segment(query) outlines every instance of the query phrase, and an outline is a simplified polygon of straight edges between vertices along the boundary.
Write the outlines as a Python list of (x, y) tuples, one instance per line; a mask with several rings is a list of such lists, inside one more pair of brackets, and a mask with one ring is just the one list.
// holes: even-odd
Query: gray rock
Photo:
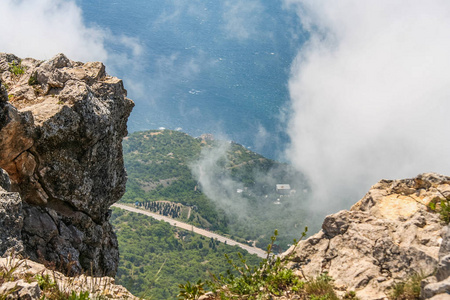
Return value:
[(17, 253), (22, 253), (24, 247), (23, 246), (21, 231), (23, 226), (22, 201), (18, 193), (7, 192), (0, 188), (0, 256), (14, 252)]
[(444, 280), (449, 277), (450, 277), (450, 254), (441, 258), (438, 265), (436, 273), (436, 277), (438, 281), (440, 281)]
[(4, 189), (4, 190), (8, 192), (11, 191), (11, 184), (9, 176), (3, 169), (0, 169), (0, 187)]
[(439, 294), (447, 294), (448, 297), (450, 294), (450, 277), (446, 279), (435, 283), (431, 283), (427, 285), (423, 288), (422, 293), (423, 298), (427, 299)]
[[(376, 184), (366, 195), (348, 211), (342, 211), (326, 217), (322, 227), (322, 231), (304, 241), (301, 241), (292, 256), (289, 266), (298, 274), (313, 277), (326, 271), (335, 281), (336, 286), (355, 291), (360, 299), (383, 299), (388, 296), (390, 287), (397, 281), (404, 281), (418, 271), (428, 275), (433, 274), (438, 266), (439, 258), (450, 254), (445, 248), (446, 230), (438, 214), (427, 209), (427, 203), (435, 197), (450, 190), (450, 177), (430, 173), (421, 175), (412, 179), (390, 181), (383, 180)], [(440, 262), (443, 271), (438, 271), (440, 277), (447, 277), (447, 258)], [(433, 283), (438, 285), (439, 291), (446, 288), (444, 283)]]
[(442, 234), (443, 238), (441, 246), (439, 252), (439, 257), (441, 258), (444, 256), (448, 255), (450, 252), (450, 225), (449, 227), (448, 225), (444, 227), (443, 230), (444, 233)]
[[(105, 275), (114, 276), (118, 265), (118, 247), (116, 237), (108, 220), (110, 205), (119, 200), (125, 191), (126, 175), (123, 164), (122, 149), (122, 139), (127, 133), (126, 121), (134, 104), (127, 96), (122, 81), (106, 74), (104, 65), (98, 62), (88, 63), (75, 62), (60, 54), (45, 62), (27, 58), (21, 61), (26, 73), (16, 79), (8, 71), (9, 62), (21, 60), (13, 55), (0, 53), (0, 78), (9, 85), (10, 102), (0, 104), (0, 167), (6, 170), (10, 176), (12, 190), (19, 192), (23, 202), (23, 219), (22, 238), (27, 256), (34, 260), (57, 266), (66, 273), (94, 272), (94, 275)], [(31, 86), (27, 83), (30, 76), (35, 76), (38, 83)]]
[(8, 97), (6, 88), (3, 83), (0, 77), (0, 103), (2, 103), (3, 101), (3, 103), (8, 101)]
[(5, 299), (10, 299), (31, 300), (35, 300), (40, 299), (41, 291), (37, 282), (28, 283), (22, 280), (16, 281), (3, 283), (0, 287), (0, 295), (5, 296)]

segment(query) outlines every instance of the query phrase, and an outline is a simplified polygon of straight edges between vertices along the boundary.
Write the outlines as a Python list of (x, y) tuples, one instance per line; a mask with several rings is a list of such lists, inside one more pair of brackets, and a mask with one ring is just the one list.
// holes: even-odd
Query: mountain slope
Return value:
[[(271, 160), (251, 151), (236, 143), (216, 140), (210, 135), (194, 138), (182, 132), (167, 130), (152, 130), (141, 132), (136, 132), (125, 138), (123, 144), (125, 165), (128, 173), (127, 191), (121, 201), (131, 203), (137, 202), (160, 213), (167, 213), (171, 216), (198, 226), (230, 235), (239, 240), (253, 240), (261, 247), (265, 247), (270, 241), (270, 236), (276, 228), (280, 230), (280, 246), (285, 249), (298, 233), (296, 227), (301, 228), (304, 224), (304, 208), (301, 204), (306, 195), (304, 190), (308, 188), (302, 176), (288, 165)], [(291, 188), (284, 194), (276, 190), (276, 184), (283, 184)], [(175, 207), (173, 203), (182, 204)]]

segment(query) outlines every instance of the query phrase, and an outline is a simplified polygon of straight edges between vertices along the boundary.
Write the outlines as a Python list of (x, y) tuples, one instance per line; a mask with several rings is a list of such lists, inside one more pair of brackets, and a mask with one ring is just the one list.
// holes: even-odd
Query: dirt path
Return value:
[(252, 254), (256, 254), (258, 256), (262, 258), (266, 258), (266, 253), (264, 250), (244, 244), (238, 242), (223, 236), (217, 234), (194, 226), (174, 219), (168, 217), (130, 206), (116, 203), (112, 205), (112, 206), (132, 212), (141, 214), (146, 215), (158, 220), (167, 222), (171, 225), (187, 230), (192, 231), (195, 233), (202, 235), (206, 237), (216, 239), (221, 242), (232, 246), (236, 245)]

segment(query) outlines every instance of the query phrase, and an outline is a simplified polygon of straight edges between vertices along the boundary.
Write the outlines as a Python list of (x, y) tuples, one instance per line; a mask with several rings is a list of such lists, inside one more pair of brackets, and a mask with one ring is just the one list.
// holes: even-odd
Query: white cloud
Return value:
[(261, 15), (263, 11), (263, 7), (258, 0), (233, 0), (224, 2), (224, 7), (223, 20), (224, 24), (223, 29), (227, 37), (242, 40), (253, 38), (259, 33), (259, 28), (261, 20)]
[(450, 3), (446, 1), (309, 1), (287, 0), (286, 4), (296, 8), (305, 29), (309, 30), (310, 38), (299, 53), (292, 67), (292, 73), (289, 85), (291, 95), (293, 115), (289, 128), (292, 144), (288, 154), (295, 166), (304, 172), (310, 179), (316, 194), (315, 201), (326, 203), (329, 209), (336, 209), (354, 203), (370, 186), (382, 178), (404, 178), (431, 171), (449, 174), (450, 170), (450, 55)]
[(84, 24), (81, 11), (74, 1), (62, 0), (16, 1), (10, 0), (3, 0), (0, 5), (0, 47), (1, 52), (10, 52), (22, 57), (32, 57), (42, 59), (47, 59), (62, 51), (71, 59), (84, 61), (91, 60), (97, 60), (106, 61), (108, 54), (104, 47), (106, 33), (98, 28), (88, 27)]
[[(63, 53), (70, 59), (78, 61), (101, 61), (107, 65), (107, 72), (113, 75), (119, 71), (126, 82), (126, 87), (130, 89), (133, 95), (143, 96), (145, 86), (143, 78), (131, 78), (143, 67), (139, 58), (144, 54), (144, 49), (137, 38), (113, 33), (108, 29), (102, 29), (94, 25), (88, 26), (83, 19), (82, 11), (75, 1), (71, 0), (2, 0), (0, 6), (0, 52), (12, 53), (22, 58), (31, 57), (38, 59), (48, 59), (59, 53)], [(108, 46), (119, 46), (123, 51), (116, 52), (108, 51)]]

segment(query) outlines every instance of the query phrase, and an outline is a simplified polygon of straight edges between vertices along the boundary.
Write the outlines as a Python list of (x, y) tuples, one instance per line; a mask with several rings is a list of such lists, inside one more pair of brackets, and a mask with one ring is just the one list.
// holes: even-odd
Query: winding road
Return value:
[(152, 217), (157, 220), (164, 221), (172, 225), (183, 229), (188, 230), (206, 237), (216, 239), (220, 242), (230, 245), (234, 246), (235, 245), (247, 251), (251, 254), (256, 254), (258, 257), (265, 258), (267, 257), (266, 251), (262, 250), (262, 249), (243, 244), (226, 237), (220, 235), (191, 225), (159, 214), (150, 212), (146, 210), (139, 209), (131, 206), (116, 203), (111, 206), (132, 212), (141, 214)]

